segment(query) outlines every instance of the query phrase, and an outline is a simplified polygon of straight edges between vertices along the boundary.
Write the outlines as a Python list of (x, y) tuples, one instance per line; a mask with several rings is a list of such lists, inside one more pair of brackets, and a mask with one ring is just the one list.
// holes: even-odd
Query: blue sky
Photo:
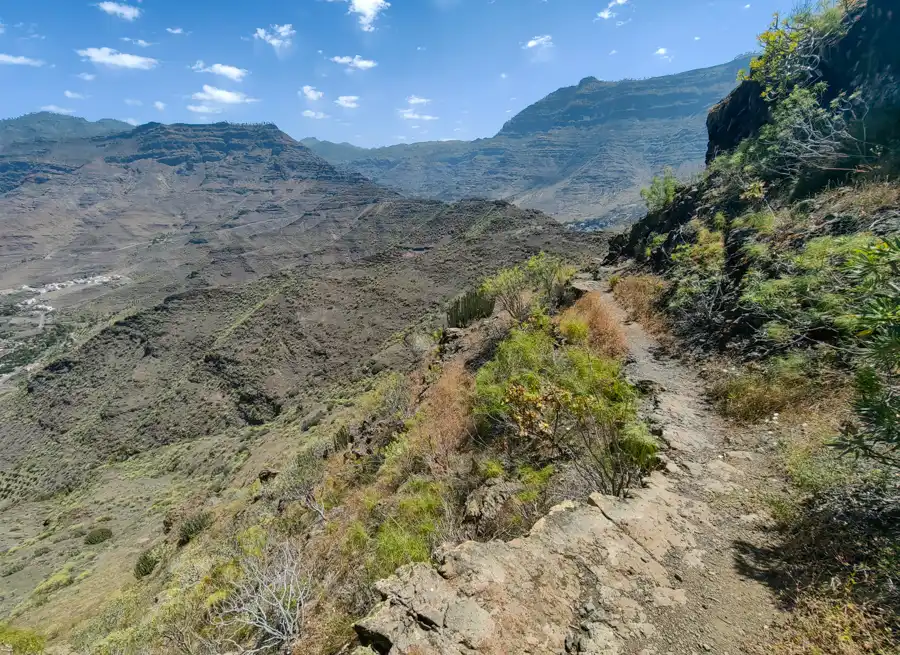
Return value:
[(515, 113), (559, 87), (572, 85), (589, 75), (608, 80), (662, 75), (720, 63), (755, 48), (755, 35), (765, 28), (774, 10), (789, 11), (795, 0), (560, 0), (219, 0), (126, 0), (87, 2), (80, 0), (33, 0), (0, 3), (0, 117), (11, 117), (49, 107), (93, 120), (106, 117), (142, 122), (271, 121), (296, 138), (310, 136), (368, 146), (436, 139), (470, 139), (492, 135)]

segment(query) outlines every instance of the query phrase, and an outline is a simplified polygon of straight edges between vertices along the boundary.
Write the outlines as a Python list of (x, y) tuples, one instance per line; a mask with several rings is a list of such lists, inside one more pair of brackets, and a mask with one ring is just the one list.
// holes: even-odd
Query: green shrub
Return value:
[(134, 575), (138, 580), (149, 575), (154, 571), (160, 560), (158, 552), (154, 549), (148, 549), (140, 554), (134, 566)]
[(199, 512), (185, 519), (180, 526), (179, 531), (178, 545), (183, 546), (187, 544), (211, 524), (212, 520), (212, 515), (208, 512)]
[(801, 3), (793, 13), (784, 20), (777, 12), (768, 30), (759, 35), (758, 40), (762, 53), (751, 61), (749, 73), (742, 71), (740, 77), (758, 82), (763, 88), (763, 97), (770, 101), (774, 101), (787, 95), (794, 87), (816, 79), (820, 61), (819, 54), (827, 44), (832, 43), (846, 32), (846, 27), (843, 23), (844, 3), (831, 0), (819, 0), (818, 4)]
[(75, 582), (75, 577), (73, 572), (74, 566), (71, 564), (66, 564), (63, 568), (53, 574), (40, 583), (33, 591), (33, 595), (38, 596), (46, 596)]
[(110, 539), (114, 533), (108, 528), (103, 527), (101, 528), (95, 528), (88, 532), (84, 539), (84, 543), (90, 545), (94, 545), (102, 543)]
[(46, 642), (45, 638), (32, 630), (15, 628), (5, 623), (0, 623), (0, 645), (6, 646), (12, 648), (12, 655), (37, 655), (44, 652)]
[(23, 570), (26, 566), (26, 562), (24, 560), (20, 560), (7, 565), (0, 571), (0, 577), (8, 577)]
[(504, 476), (505, 472), (503, 464), (499, 461), (495, 459), (489, 459), (481, 463), (480, 468), (481, 475), (486, 479), (502, 478)]
[(569, 343), (580, 345), (586, 343), (590, 335), (590, 331), (587, 321), (580, 317), (575, 315), (565, 315), (560, 321), (559, 329), (561, 334)]
[(674, 201), (678, 183), (672, 167), (666, 167), (663, 172), (662, 176), (654, 176), (649, 187), (641, 190), (640, 194), (650, 212), (660, 211)]
[(499, 302), (504, 310), (508, 312), (515, 321), (522, 322), (528, 317), (529, 308), (524, 299), (524, 294), (528, 287), (528, 278), (524, 269), (520, 266), (515, 266), (503, 269), (493, 276), (485, 280), (480, 288), (481, 292)]
[(465, 327), (477, 320), (491, 316), (494, 310), (495, 302), (493, 297), (485, 293), (480, 288), (465, 293), (452, 300), (447, 311), (447, 326), (455, 328)]
[(854, 407), (857, 418), (856, 424), (848, 428), (836, 444), (845, 452), (872, 457), (895, 467), (900, 467), (900, 287), (897, 283), (900, 278), (900, 236), (872, 244), (866, 248), (857, 250), (847, 263), (847, 274), (854, 283), (855, 300), (852, 319), (857, 332), (862, 363), (856, 377)]
[(542, 252), (528, 259), (525, 265), (525, 270), (529, 281), (539, 292), (542, 305), (549, 310), (556, 309), (563, 294), (564, 289), (576, 272), (574, 267), (568, 265), (560, 258)]
[(371, 540), (359, 537), (369, 548), (368, 564), (369, 574), (372, 579), (379, 579), (392, 574), (401, 566), (408, 563), (429, 561), (439, 530), (439, 521), (443, 513), (443, 499), (440, 484), (413, 477), (398, 490), (394, 506), (387, 517), (380, 524)]

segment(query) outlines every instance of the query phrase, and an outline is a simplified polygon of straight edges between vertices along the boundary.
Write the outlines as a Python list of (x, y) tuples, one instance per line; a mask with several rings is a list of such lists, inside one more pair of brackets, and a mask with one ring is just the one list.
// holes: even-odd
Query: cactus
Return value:
[(458, 296), (451, 302), (447, 312), (447, 323), (449, 327), (464, 327), (479, 319), (489, 317), (494, 311), (494, 299), (478, 290), (473, 290)]

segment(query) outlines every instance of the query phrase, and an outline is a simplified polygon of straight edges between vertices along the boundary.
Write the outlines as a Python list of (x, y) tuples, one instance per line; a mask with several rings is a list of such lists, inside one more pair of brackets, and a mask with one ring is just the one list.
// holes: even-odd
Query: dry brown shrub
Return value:
[(453, 362), (445, 368), (442, 375), (435, 385), (427, 402), (423, 419), (414, 426), (410, 434), (410, 443), (413, 450), (420, 452), (432, 474), (438, 477), (447, 473), (453, 468), (453, 459), (468, 442), (475, 430), (471, 411), (474, 392), (474, 380), (460, 362)]
[(628, 344), (620, 323), (615, 314), (615, 309), (602, 296), (599, 292), (590, 292), (578, 300), (572, 307), (567, 310), (561, 318), (561, 323), (574, 316), (583, 320), (588, 326), (588, 341), (594, 350), (606, 357), (614, 359), (623, 359), (628, 351)]
[(666, 283), (662, 278), (652, 275), (637, 275), (618, 278), (613, 288), (613, 295), (620, 304), (628, 310), (631, 319), (639, 322), (652, 333), (658, 335), (667, 332), (666, 322), (664, 317), (657, 308), (658, 300), (665, 289)]

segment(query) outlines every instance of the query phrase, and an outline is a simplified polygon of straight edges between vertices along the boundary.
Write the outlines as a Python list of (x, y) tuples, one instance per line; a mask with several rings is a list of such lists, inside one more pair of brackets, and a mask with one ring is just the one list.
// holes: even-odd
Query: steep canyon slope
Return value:
[(701, 168), (707, 143), (705, 123), (707, 111), (734, 87), (738, 70), (746, 68), (750, 58), (742, 57), (722, 65), (651, 79), (606, 82), (588, 76), (577, 85), (558, 89), (510, 119), (494, 137), (472, 141), (427, 142), (370, 149), (310, 139), (302, 142), (331, 163), (359, 172), (377, 182), (407, 194), (451, 201), (474, 196), (507, 199), (522, 207), (540, 209), (565, 222), (583, 222), (596, 227), (623, 224), (639, 217), (644, 209), (638, 190), (667, 164), (688, 172)]
[[(68, 336), (50, 356), (35, 355), (32, 374), (0, 397), (0, 495), (11, 499), (76, 487), (95, 466), (176, 441), (216, 434), (230, 427), (265, 423), (336, 381), (345, 381), (390, 362), (401, 367), (415, 349), (403, 335), (430, 314), (439, 313), (445, 300), (487, 271), (544, 247), (569, 248), (570, 237), (547, 216), (497, 201), (442, 202), (405, 199), (353, 173), (342, 173), (271, 125), (147, 125), (128, 132), (52, 144), (37, 155), (24, 145), (5, 149), (0, 164), (22, 171), (0, 198), (0, 283), (14, 299), (38, 304), (11, 305), (3, 329), (13, 355), (24, 352), (14, 339), (43, 334), (31, 308), (53, 306), (39, 317), (45, 330), (57, 325)], [(105, 285), (78, 284), (38, 294), (37, 286), (99, 276), (114, 277)]]

